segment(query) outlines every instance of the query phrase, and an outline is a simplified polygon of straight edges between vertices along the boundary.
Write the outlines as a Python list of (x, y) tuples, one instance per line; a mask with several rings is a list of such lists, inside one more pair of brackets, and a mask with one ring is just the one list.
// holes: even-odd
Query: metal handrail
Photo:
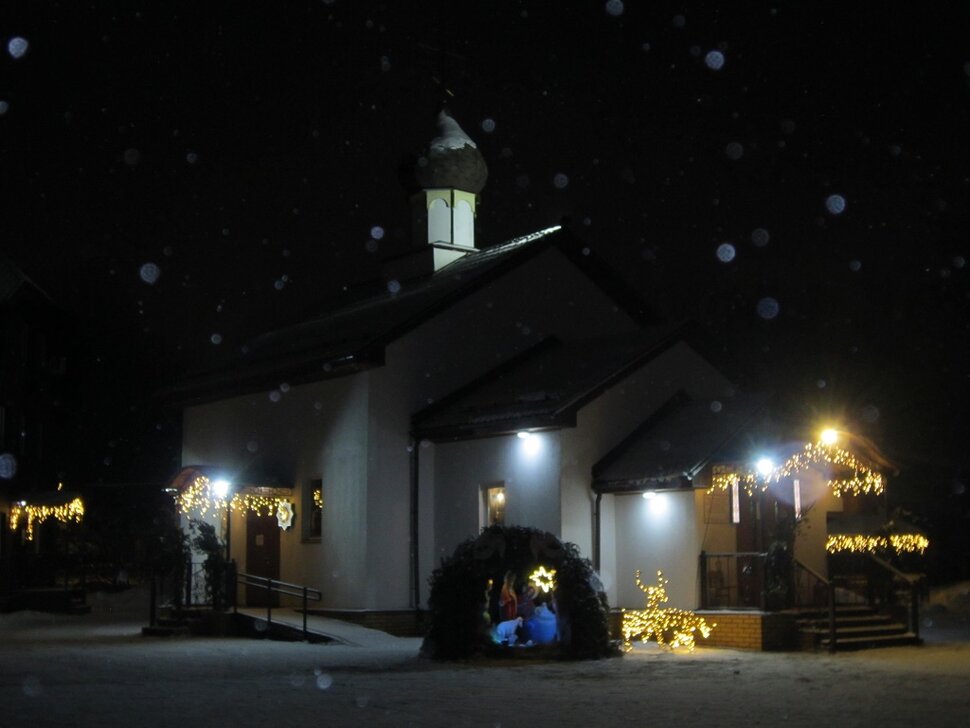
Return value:
[[(765, 609), (765, 566), (767, 554), (763, 552), (712, 552), (702, 551), (699, 555), (699, 560), (701, 587), (701, 606), (706, 609), (715, 607), (748, 608), (759, 606)], [(721, 572), (722, 581), (712, 587), (710, 579), (713, 574), (709, 572), (714, 561), (729, 559), (732, 563), (725, 574), (720, 568), (715, 568), (714, 572)], [(727, 591), (726, 599), (715, 596), (712, 600), (712, 589), (720, 593)], [(744, 579), (737, 570), (741, 567), (744, 560)], [(751, 598), (754, 594), (758, 595), (756, 600)]]
[(893, 575), (893, 577), (903, 580), (909, 588), (910, 594), (910, 604), (908, 612), (909, 630), (919, 641), (919, 589), (922, 579), (921, 575), (905, 573), (890, 563), (880, 558), (874, 554), (870, 554), (870, 559), (876, 564)]
[[(235, 580), (237, 585), (249, 586), (267, 590), (270, 594), (275, 593), (302, 597), (303, 631), (304, 640), (308, 638), (307, 619), (307, 600), (322, 601), (322, 592), (312, 587), (282, 581), (269, 577), (241, 572), (237, 572)], [(272, 624), (272, 599), (267, 599), (267, 628)], [(237, 600), (233, 593), (233, 612), (237, 612)]]
[[(835, 587), (833, 582), (793, 557), (792, 560), (793, 566), (800, 568), (816, 579), (820, 583), (825, 587), (827, 598), (827, 607), (829, 627), (829, 651), (834, 653), (837, 648), (836, 610)], [(797, 600), (797, 589), (795, 589), (795, 597)]]

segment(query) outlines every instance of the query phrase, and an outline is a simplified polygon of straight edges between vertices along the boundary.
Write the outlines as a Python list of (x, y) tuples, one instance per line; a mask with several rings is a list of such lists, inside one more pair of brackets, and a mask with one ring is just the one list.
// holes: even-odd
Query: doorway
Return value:
[[(248, 510), (246, 518), (246, 573), (279, 580), (280, 568), (280, 531), (275, 515), (260, 515)], [(278, 606), (278, 594), (259, 587), (246, 586), (246, 606)]]

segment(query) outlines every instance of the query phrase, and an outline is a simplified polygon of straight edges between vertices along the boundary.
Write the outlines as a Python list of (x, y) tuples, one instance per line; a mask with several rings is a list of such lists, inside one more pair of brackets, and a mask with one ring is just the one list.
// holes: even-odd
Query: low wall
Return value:
[[(786, 614), (751, 611), (699, 610), (695, 612), (710, 624), (717, 624), (707, 639), (698, 636), (696, 645), (704, 647), (717, 647), (766, 651), (783, 651), (799, 649), (798, 635), (793, 616)], [(622, 610), (613, 610), (610, 615), (610, 632), (613, 639), (622, 639)]]

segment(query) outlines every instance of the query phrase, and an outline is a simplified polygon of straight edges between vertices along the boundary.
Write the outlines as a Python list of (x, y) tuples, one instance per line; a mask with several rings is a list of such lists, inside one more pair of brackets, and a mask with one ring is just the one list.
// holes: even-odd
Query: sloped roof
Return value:
[(768, 398), (735, 396), (715, 401), (693, 401), (682, 392), (678, 392), (593, 467), (594, 490), (601, 493), (631, 491), (660, 487), (678, 487), (686, 484), (714, 457), (734, 458), (733, 445), (766, 404)]
[(349, 301), (320, 316), (256, 337), (244, 347), (245, 354), (220, 368), (204, 372), (172, 386), (161, 395), (176, 401), (204, 400), (251, 390), (284, 376), (292, 383), (317, 380), (361, 370), (383, 363), (383, 347), (540, 251), (553, 246), (562, 251), (629, 314), (644, 323), (654, 319), (642, 299), (634, 293), (574, 235), (558, 226), (539, 231), (465, 256), (429, 276), (401, 283), (396, 293), (385, 288), (364, 299)]
[(473, 438), (508, 433), (526, 429), (543, 429), (573, 426), (579, 409), (606, 389), (657, 356), (682, 338), (683, 326), (666, 326), (611, 337), (577, 342), (563, 343), (553, 338), (545, 341), (455, 393), (415, 415), (413, 425), (416, 436), (437, 441)]
[(37, 292), (46, 302), (51, 300), (48, 294), (35, 283), (15, 264), (0, 253), (0, 303), (5, 303), (13, 299), (25, 285)]

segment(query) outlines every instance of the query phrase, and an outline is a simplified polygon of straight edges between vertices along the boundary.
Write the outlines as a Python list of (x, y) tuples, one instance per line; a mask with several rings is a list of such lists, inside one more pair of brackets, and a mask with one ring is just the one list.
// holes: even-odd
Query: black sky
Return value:
[[(968, 466), (962, 431), (970, 404), (967, 271), (970, 189), (970, 3), (833, 3), (497, 2), (384, 3), (341, 0), (263, 5), (234, 3), (20, 2), (0, 8), (0, 99), (8, 104), (0, 119), (4, 250), (71, 313), (89, 345), (75, 364), (86, 376), (84, 454), (72, 475), (81, 479), (153, 480), (168, 476), (177, 455), (177, 416), (154, 405), (149, 395), (168, 380), (240, 347), (248, 335), (321, 308), (346, 285), (378, 275), (380, 257), (406, 245), (410, 218), (396, 171), (403, 156), (428, 141), (442, 99), (481, 148), (490, 170), (479, 219), (478, 240), (489, 245), (563, 219), (671, 318), (698, 318), (745, 388), (777, 387), (807, 426), (831, 416), (874, 439), (907, 471), (947, 488)], [(759, 316), (758, 302), (771, 298), (779, 304), (776, 317)], [(18, 59), (5, 48), (18, 35), (30, 43)], [(161, 272), (151, 285), (138, 272), (147, 262)], [(840, 215), (825, 207), (831, 194), (846, 200)], [(735, 256), (723, 263), (716, 253), (727, 242)], [(379, 241), (369, 239), (374, 225), (387, 231)]]

